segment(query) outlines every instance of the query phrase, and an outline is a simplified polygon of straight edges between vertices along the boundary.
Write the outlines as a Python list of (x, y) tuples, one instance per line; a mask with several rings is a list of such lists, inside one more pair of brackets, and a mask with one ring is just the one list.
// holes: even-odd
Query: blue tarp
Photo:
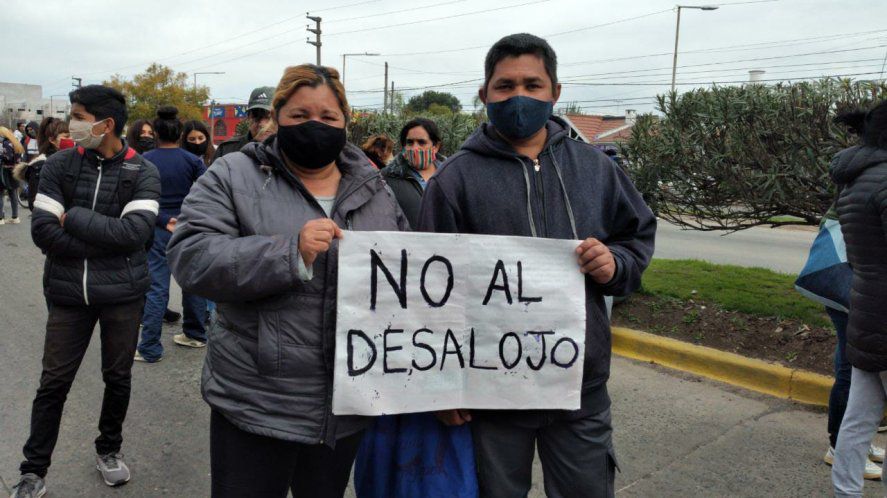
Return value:
[(380, 416), (366, 432), (356, 460), (354, 482), (358, 498), (474, 498), (478, 496), (478, 489), (471, 433), (468, 426), (447, 427), (440, 423), (432, 413)]

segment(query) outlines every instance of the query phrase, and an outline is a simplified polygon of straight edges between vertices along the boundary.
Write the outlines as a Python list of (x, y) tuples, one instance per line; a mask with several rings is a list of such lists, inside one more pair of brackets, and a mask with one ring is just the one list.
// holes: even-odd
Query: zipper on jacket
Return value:
[(540, 235), (547, 238), (548, 234), (546, 224), (546, 217), (545, 200), (543, 188), (544, 188), (541, 172), (541, 164), (538, 158), (533, 160), (534, 176), (534, 181), (536, 193), (536, 198), (539, 204), (541, 215), (540, 225), (541, 229)]
[[(102, 160), (99, 158), (98, 175), (91, 208), (94, 212), (97, 204), (97, 198), (99, 193), (102, 176)], [(83, 289), (84, 302), (88, 307), (89, 303), (87, 286), (88, 270), (88, 259), (84, 257), (84, 266), (82, 283)]]

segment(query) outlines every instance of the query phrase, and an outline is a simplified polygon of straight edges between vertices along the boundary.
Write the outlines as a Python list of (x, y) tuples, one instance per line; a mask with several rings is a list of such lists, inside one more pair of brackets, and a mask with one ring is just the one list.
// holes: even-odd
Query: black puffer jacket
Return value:
[[(51, 303), (61, 305), (92, 305), (128, 302), (142, 297), (150, 285), (145, 247), (153, 232), (160, 192), (160, 179), (156, 167), (140, 158), (134, 150), (124, 146), (118, 154), (108, 160), (80, 147), (59, 152), (48, 158), (42, 169), (38, 193), (35, 199), (31, 230), (33, 240), (47, 255), (44, 273), (44, 292)], [(120, 206), (117, 193), (119, 176), (123, 168), (140, 168), (131, 199), (125, 206)], [(62, 184), (67, 181), (75, 181), (72, 198), (66, 206)], [(79, 174), (76, 168), (68, 169), (69, 162), (79, 167)], [(63, 227), (59, 220), (66, 213)]]
[(853, 278), (850, 301), (850, 318), (847, 335), (847, 356), (852, 365), (862, 370), (876, 372), (887, 370), (887, 150), (868, 146), (849, 148), (838, 154), (832, 164), (831, 176), (842, 191), (837, 204), (840, 222), (847, 248), (848, 260), (853, 270)]

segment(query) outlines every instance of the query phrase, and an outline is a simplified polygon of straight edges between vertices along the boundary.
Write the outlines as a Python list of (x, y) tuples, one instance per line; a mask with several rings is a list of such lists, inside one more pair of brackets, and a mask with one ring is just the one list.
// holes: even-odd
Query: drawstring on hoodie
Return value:
[[(568, 194), (564, 182), (562, 173), (554, 154), (553, 148), (549, 146), (548, 151), (552, 158), (553, 165), (561, 187), (562, 198), (567, 212), (571, 227), (573, 238), (579, 239), (575, 219)], [(536, 229), (532, 204), (531, 183), (529, 174), (522, 160), (518, 159), (524, 175), (527, 196), (527, 213), (530, 226), (531, 234), (534, 238), (538, 236)]]
[(272, 179), (273, 175), (273, 168), (268, 165), (261, 165), (260, 170), (266, 174), (267, 178), (263, 184), (262, 188), (263, 192)]
[(574, 239), (579, 239), (574, 215), (569, 197), (565, 185), (560, 167), (554, 154), (553, 148), (549, 145), (549, 152), (552, 158), (552, 161), (562, 189), (564, 203), (570, 223)]

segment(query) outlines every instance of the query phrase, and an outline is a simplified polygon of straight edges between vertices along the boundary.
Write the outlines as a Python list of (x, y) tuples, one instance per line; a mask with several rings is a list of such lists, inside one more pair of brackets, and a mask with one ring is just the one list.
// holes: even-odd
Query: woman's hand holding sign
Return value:
[(595, 282), (602, 285), (610, 282), (616, 274), (616, 262), (611, 252), (607, 246), (595, 238), (588, 238), (579, 245), (576, 250), (582, 273), (590, 275)]
[(319, 254), (329, 250), (333, 239), (341, 239), (343, 235), (342, 231), (333, 220), (326, 218), (319, 218), (308, 222), (304, 225), (299, 234), (298, 250), (306, 266), (311, 266)]

